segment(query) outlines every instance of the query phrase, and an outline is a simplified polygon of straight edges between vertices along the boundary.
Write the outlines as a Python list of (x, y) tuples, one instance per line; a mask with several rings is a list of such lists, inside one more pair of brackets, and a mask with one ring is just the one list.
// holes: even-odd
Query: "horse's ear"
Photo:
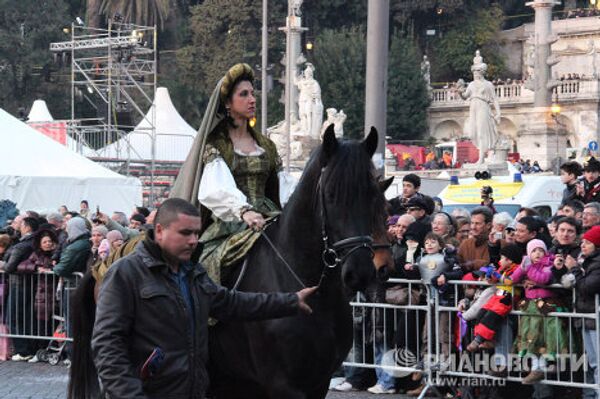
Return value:
[(366, 138), (362, 141), (370, 157), (372, 157), (375, 152), (377, 148), (378, 138), (378, 134), (376, 128), (372, 126), (370, 131)]
[(378, 182), (379, 190), (380, 188), (381, 193), (385, 193), (385, 192), (391, 185), (394, 179), (394, 176), (390, 177), (390, 178), (382, 180)]
[(323, 151), (326, 159), (330, 159), (337, 150), (339, 143), (335, 135), (334, 128), (334, 124), (330, 124), (326, 129), (324, 133), (323, 140)]

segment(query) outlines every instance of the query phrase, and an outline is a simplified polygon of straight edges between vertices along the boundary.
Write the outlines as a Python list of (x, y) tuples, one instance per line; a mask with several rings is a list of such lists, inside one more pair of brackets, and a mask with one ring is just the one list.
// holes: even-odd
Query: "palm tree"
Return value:
[(123, 16), (125, 21), (148, 26), (157, 24), (162, 28), (169, 15), (170, 7), (170, 0), (87, 0), (88, 8), (88, 23), (92, 25), (93, 18), (102, 15), (108, 18), (112, 18), (117, 12)]

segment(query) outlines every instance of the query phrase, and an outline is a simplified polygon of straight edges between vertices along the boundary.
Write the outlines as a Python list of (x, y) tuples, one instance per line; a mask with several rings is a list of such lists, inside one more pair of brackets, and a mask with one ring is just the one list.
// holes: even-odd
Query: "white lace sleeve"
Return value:
[(282, 170), (282, 171), (278, 172), (279, 188), (279, 197), (282, 208), (288, 202), (289, 198), (293, 192), (298, 182), (294, 176), (289, 173)]
[(248, 205), (247, 197), (238, 189), (232, 174), (224, 160), (220, 157), (217, 157), (205, 165), (200, 184), (198, 195), (199, 202), (213, 212), (214, 215), (225, 222), (240, 221), (240, 213), (242, 208)]

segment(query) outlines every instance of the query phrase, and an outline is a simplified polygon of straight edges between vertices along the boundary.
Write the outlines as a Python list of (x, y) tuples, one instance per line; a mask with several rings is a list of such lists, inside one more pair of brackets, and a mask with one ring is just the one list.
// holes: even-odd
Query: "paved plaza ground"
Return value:
[[(62, 365), (52, 366), (46, 363), (31, 364), (20, 362), (0, 362), (0, 399), (66, 399), (66, 393), (68, 369)], [(359, 399), (374, 398), (374, 395), (364, 392), (340, 393), (335, 393), (331, 392), (326, 399)], [(394, 399), (407, 398), (405, 395), (384, 395), (385, 398)]]

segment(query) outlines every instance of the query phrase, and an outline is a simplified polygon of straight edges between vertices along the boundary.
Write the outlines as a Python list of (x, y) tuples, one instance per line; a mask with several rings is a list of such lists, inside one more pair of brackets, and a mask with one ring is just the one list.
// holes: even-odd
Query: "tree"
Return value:
[[(206, 0), (201, 4), (191, 7), (190, 28), (188, 43), (177, 51), (176, 74), (172, 76), (178, 81), (171, 86), (168, 82), (168, 87), (177, 91), (178, 105), (186, 119), (192, 123), (199, 125), (206, 103), (216, 84), (230, 66), (244, 61), (256, 69), (256, 83), (257, 101), (260, 105), (260, 74), (256, 66), (261, 64), (261, 39), (262, 13), (261, 2), (250, 0)], [(269, 36), (269, 60), (277, 67), (269, 73), (277, 77), (282, 67), (277, 62), (281, 57), (285, 42), (284, 35), (273, 28), (269, 28), (272, 32)], [(277, 102), (275, 96), (279, 88), (269, 96), (269, 121), (280, 120), (282, 116), (281, 107)], [(284, 11), (280, 4), (273, 4), (268, 15), (273, 24), (281, 24), (284, 19)], [(276, 108), (277, 114), (271, 111)]]
[(415, 42), (396, 33), (392, 38), (390, 53), (390, 60), (388, 74), (387, 132), (393, 139), (414, 140), (422, 138), (427, 132), (427, 108), (430, 103), (427, 88), (420, 69), (420, 61)]
[(65, 40), (62, 31), (65, 21), (69, 20), (65, 2), (61, 0), (21, 0), (17, 2), (9, 0), (0, 0), (0, 107), (14, 114), (20, 108), (27, 108), (36, 98), (42, 98), (46, 100), (51, 111), (55, 117), (66, 117), (68, 108), (68, 77), (57, 76), (49, 48), (50, 42)]
[(334, 30), (325, 29), (320, 32), (316, 39), (314, 55), (315, 77), (321, 86), (322, 100), (325, 108), (335, 108), (339, 110), (343, 109), (347, 117), (344, 127), (344, 132), (347, 137), (360, 138), (364, 137), (365, 87), (366, 59), (366, 35), (364, 27), (357, 27)]
[(472, 76), (470, 70), (476, 50), (480, 50), (488, 67), (488, 77), (500, 77), (505, 69), (504, 59), (500, 51), (500, 33), (505, 15), (499, 6), (495, 5), (488, 8), (480, 9), (473, 12), (467, 12), (456, 19), (453, 26), (435, 46), (432, 61), (433, 74), (437, 80), (453, 80), (460, 78), (471, 80)]

